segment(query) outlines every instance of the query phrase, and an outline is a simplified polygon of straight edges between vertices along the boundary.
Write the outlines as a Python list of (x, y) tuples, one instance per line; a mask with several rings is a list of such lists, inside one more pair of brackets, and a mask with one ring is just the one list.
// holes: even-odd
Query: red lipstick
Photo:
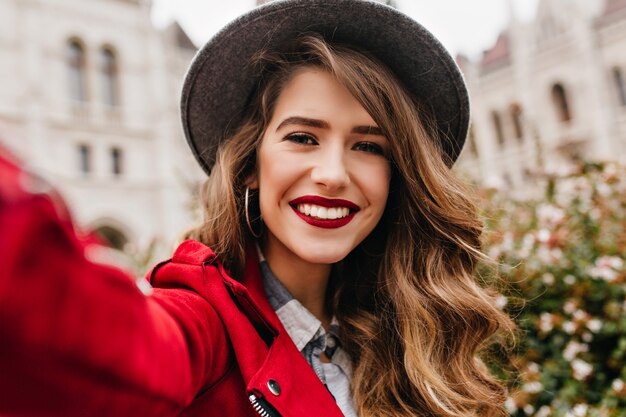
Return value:
[[(341, 199), (331, 199), (319, 196), (304, 196), (292, 200), (289, 204), (297, 215), (306, 222), (311, 225), (322, 228), (332, 229), (344, 226), (352, 220), (360, 208), (355, 204), (347, 200)], [(345, 217), (334, 219), (322, 219), (310, 216), (301, 212), (296, 208), (300, 204), (309, 204), (329, 208), (346, 208), (350, 209), (350, 213)]]

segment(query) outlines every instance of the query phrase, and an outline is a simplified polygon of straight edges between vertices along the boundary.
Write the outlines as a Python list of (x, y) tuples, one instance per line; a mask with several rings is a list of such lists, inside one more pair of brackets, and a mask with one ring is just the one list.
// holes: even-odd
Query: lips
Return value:
[(318, 196), (305, 196), (292, 200), (289, 204), (297, 215), (307, 223), (320, 228), (336, 228), (341, 227), (349, 223), (360, 208), (355, 204), (347, 200), (341, 199), (330, 199)]

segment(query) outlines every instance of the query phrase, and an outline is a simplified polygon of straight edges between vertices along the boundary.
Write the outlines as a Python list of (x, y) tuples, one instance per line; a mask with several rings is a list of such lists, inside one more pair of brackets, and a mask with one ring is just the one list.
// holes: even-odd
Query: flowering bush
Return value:
[(583, 164), (566, 175), (545, 175), (537, 178), (545, 187), (545, 195), (536, 200), (518, 201), (494, 192), (488, 195), (485, 213), (488, 231), (485, 244), (488, 254), (498, 262), (499, 275), (505, 280), (506, 308), (516, 319), (521, 331), (518, 343), (510, 359), (511, 367), (501, 369), (502, 376), (510, 378), (512, 392), (506, 406), (514, 417), (531, 416), (541, 417), (626, 416), (626, 265), (626, 169), (616, 164)]

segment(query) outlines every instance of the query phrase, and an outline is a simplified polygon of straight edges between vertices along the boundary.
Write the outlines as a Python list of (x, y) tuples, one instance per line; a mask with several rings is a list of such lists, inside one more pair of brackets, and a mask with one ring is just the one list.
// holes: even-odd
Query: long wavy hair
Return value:
[(480, 358), (481, 352), (497, 334), (513, 332), (514, 326), (509, 317), (496, 307), (496, 293), (479, 285), (472, 274), (481, 257), (480, 240), (483, 226), (469, 192), (448, 168), (433, 122), (390, 70), (375, 58), (353, 47), (325, 41), (317, 36), (303, 36), (284, 52), (264, 51), (252, 63), (261, 80), (258, 89), (238, 130), (219, 149), (216, 163), (202, 190), (205, 222), (190, 234), (213, 249), (235, 275), (243, 270), (246, 248), (254, 239), (247, 230), (243, 201), (246, 181), (256, 169), (256, 153), (280, 92), (296, 71), (305, 67), (320, 68), (334, 75), (353, 95), (374, 119), (390, 142), (392, 173), (390, 193), (383, 218), (371, 234), (341, 262), (334, 267), (327, 293), (327, 306), (340, 322), (343, 344), (353, 361), (352, 391), (360, 417), (455, 416), (505, 416), (503, 405), (506, 395), (504, 385), (491, 376)]

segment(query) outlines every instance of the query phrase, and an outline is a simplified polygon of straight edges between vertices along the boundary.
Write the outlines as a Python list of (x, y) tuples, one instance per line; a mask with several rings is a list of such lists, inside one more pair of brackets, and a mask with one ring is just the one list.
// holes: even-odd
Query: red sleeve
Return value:
[(181, 289), (156, 290), (152, 296), (146, 297), (136, 287), (132, 279), (119, 269), (91, 262), (85, 256), (84, 246), (76, 236), (71, 223), (49, 195), (23, 192), (19, 185), (19, 173), (0, 157), (0, 306), (0, 416), (139, 416), (175, 415), (190, 402), (198, 391), (221, 372), (219, 363), (215, 362), (213, 345), (225, 346), (223, 327), (215, 312), (206, 301), (194, 292)]

